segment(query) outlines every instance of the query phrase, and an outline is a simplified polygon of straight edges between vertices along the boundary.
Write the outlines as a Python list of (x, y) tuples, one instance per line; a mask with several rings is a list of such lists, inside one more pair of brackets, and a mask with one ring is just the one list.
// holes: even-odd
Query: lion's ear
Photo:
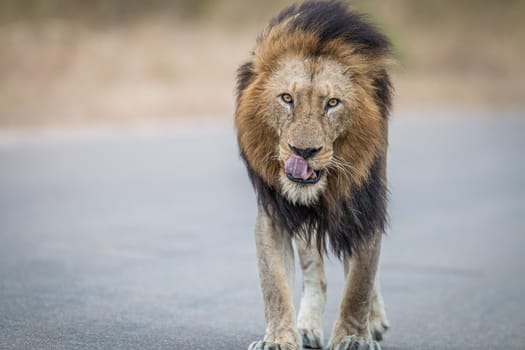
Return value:
[(253, 70), (253, 61), (248, 61), (240, 66), (237, 71), (237, 84), (236, 88), (237, 96), (237, 102), (241, 96), (244, 91), (250, 84), (254, 80), (255, 76), (255, 72)]

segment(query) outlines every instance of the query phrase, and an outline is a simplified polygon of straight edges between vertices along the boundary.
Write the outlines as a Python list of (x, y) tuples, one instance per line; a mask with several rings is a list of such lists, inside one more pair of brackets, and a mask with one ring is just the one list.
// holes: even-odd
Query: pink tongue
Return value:
[(292, 155), (285, 161), (285, 172), (291, 175), (296, 178), (300, 178), (304, 180), (308, 179), (312, 175), (313, 171), (308, 165), (305, 159), (297, 155)]

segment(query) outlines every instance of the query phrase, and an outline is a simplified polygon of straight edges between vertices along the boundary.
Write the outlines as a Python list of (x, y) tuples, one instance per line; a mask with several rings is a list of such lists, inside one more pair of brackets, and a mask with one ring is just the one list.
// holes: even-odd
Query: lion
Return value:
[[(323, 267), (323, 256), (331, 252), (343, 261), (346, 279), (338, 317), (334, 325), (328, 347), (333, 350), (362, 349), (380, 349), (379, 342), (389, 326), (377, 278), (381, 240), (387, 221), (387, 194), (386, 171), (388, 116), (391, 108), (392, 88), (389, 71), (393, 61), (390, 40), (341, 1), (309, 1), (287, 8), (274, 18), (260, 35), (249, 60), (238, 68), (235, 122), (240, 153), (257, 196), (258, 211), (255, 227), (256, 252), (267, 327), (263, 339), (249, 344), (249, 350), (323, 348), (322, 316), (325, 308), (327, 283)], [(302, 295), (297, 319), (293, 305), (294, 255), (292, 240), (295, 240), (303, 276)]]

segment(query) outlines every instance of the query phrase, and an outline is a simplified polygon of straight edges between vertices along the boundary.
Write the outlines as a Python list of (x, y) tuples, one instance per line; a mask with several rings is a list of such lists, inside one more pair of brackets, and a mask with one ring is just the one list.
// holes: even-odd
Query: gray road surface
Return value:
[[(255, 212), (255, 200), (238, 156), (231, 125), (218, 123), (196, 124), (178, 124), (140, 129), (108, 129), (79, 133), (1, 135), (0, 140), (0, 349), (245, 349), (249, 343), (263, 336), (264, 326), (261, 296), (258, 285), (252, 229)], [(506, 116), (467, 116), (459, 121), (452, 115), (423, 116), (396, 120), (392, 122), (389, 168), (391, 187), (391, 227), (385, 240), (381, 264), (382, 285), (392, 327), (383, 344), (384, 350), (419, 349), (525, 349), (525, 119), (522, 113), (510, 113)], [(340, 265), (334, 258), (328, 263), (329, 295), (325, 324), (326, 337), (336, 316), (343, 279)]]

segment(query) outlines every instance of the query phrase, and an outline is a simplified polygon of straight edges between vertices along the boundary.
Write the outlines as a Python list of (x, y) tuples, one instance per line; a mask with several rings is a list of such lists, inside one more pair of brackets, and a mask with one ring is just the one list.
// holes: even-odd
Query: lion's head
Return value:
[[(261, 202), (285, 222), (283, 226), (293, 225), (292, 230), (310, 221), (321, 230), (331, 230), (318, 221), (326, 219), (310, 217), (312, 209), (340, 222), (346, 207), (355, 209), (355, 197), (373, 182), (384, 189), (384, 164), (387, 142), (387, 116), (390, 105), (391, 87), (387, 71), (390, 61), (389, 41), (339, 1), (314, 1), (288, 8), (275, 18), (260, 36), (252, 56), (238, 71), (238, 95), (236, 113), (236, 124), (240, 149)], [(298, 214), (298, 220), (282, 217)], [(384, 201), (382, 190), (379, 196)]]

